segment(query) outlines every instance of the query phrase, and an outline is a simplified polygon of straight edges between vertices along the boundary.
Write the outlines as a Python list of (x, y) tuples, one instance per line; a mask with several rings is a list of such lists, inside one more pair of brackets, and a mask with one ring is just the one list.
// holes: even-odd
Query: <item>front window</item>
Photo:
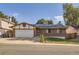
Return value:
[(51, 29), (48, 29), (48, 33), (51, 33)]
[(51, 29), (49, 29), (45, 32), (50, 33), (51, 33)]
[(61, 31), (58, 29), (57, 32), (58, 33)]
[(57, 33), (62, 33), (62, 30), (57, 30)]

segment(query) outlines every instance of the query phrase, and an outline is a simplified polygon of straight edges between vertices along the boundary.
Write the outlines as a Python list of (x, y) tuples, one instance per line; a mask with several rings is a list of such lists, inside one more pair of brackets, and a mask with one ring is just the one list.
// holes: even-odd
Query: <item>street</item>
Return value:
[(12, 44), (11, 45), (9, 44), (1, 44), (0, 47), (0, 55), (78, 55), (79, 53), (79, 46), (71, 46), (57, 45), (38, 45), (24, 44), (20, 44), (22, 45), (18, 44), (20, 45), (14, 44), (16, 45)]

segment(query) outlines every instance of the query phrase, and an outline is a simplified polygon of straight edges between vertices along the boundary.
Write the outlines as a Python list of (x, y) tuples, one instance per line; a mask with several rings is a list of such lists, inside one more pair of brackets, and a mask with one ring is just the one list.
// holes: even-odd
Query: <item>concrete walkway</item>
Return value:
[(0, 40), (0, 44), (21, 44), (28, 45), (26, 44), (38, 45), (59, 45), (72, 46), (79, 46), (78, 44), (63, 44), (51, 43), (45, 43), (37, 42), (30, 40), (7, 40), (11, 38), (1, 38)]

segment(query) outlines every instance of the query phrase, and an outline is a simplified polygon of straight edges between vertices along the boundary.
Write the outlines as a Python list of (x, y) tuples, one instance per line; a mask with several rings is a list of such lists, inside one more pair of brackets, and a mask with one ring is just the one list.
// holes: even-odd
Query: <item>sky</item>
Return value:
[[(54, 24), (56, 24), (60, 21), (61, 21), (63, 25), (64, 23), (64, 21), (62, 15), (63, 17), (63, 4), (59, 3), (24, 3), (26, 4), (22, 3), (3, 3), (1, 4), (0, 2), (0, 11), (1, 11), (7, 15), (16, 17), (16, 19), (19, 23), (23, 22), (32, 23), (30, 24), (35, 24), (37, 21), (38, 20), (42, 18), (50, 20), (53, 20)], [(76, 4), (75, 3), (75, 5), (76, 5)]]

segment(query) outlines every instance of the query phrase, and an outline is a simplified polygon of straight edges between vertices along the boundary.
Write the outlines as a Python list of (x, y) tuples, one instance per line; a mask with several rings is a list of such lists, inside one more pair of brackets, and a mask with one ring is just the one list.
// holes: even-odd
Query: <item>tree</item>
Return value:
[(58, 23), (58, 24), (62, 24), (60, 20)]
[(13, 15), (12, 17), (5, 15), (1, 10), (0, 12), (0, 17), (2, 18), (6, 18), (6, 20), (9, 20), (11, 17), (11, 21), (15, 23), (16, 25), (17, 23), (16, 19)]
[(0, 17), (2, 18), (6, 18), (6, 15), (2, 12), (0, 10)]
[(17, 23), (16, 18), (13, 16), (11, 18), (13, 23), (14, 22), (16, 25)]
[(46, 20), (42, 18), (43, 19), (39, 19), (36, 24), (53, 24), (53, 21), (51, 20)]
[(72, 4), (67, 4), (69, 3), (63, 5), (64, 15), (63, 14), (66, 25), (71, 25), (72, 21), (72, 13), (71, 15), (73, 7)]
[(45, 19), (39, 19), (36, 24), (43, 24), (44, 20)]
[(53, 24), (53, 22), (54, 21), (50, 20), (49, 19), (48, 24)]
[(63, 15), (66, 25), (78, 25), (79, 23), (78, 24), (79, 16), (79, 8), (75, 7), (71, 4), (69, 3), (65, 3), (67, 4), (63, 4), (63, 9), (64, 15)]
[(0, 16), (1, 18), (5, 18), (8, 19), (10, 17), (6, 15), (1, 11), (0, 12)]

